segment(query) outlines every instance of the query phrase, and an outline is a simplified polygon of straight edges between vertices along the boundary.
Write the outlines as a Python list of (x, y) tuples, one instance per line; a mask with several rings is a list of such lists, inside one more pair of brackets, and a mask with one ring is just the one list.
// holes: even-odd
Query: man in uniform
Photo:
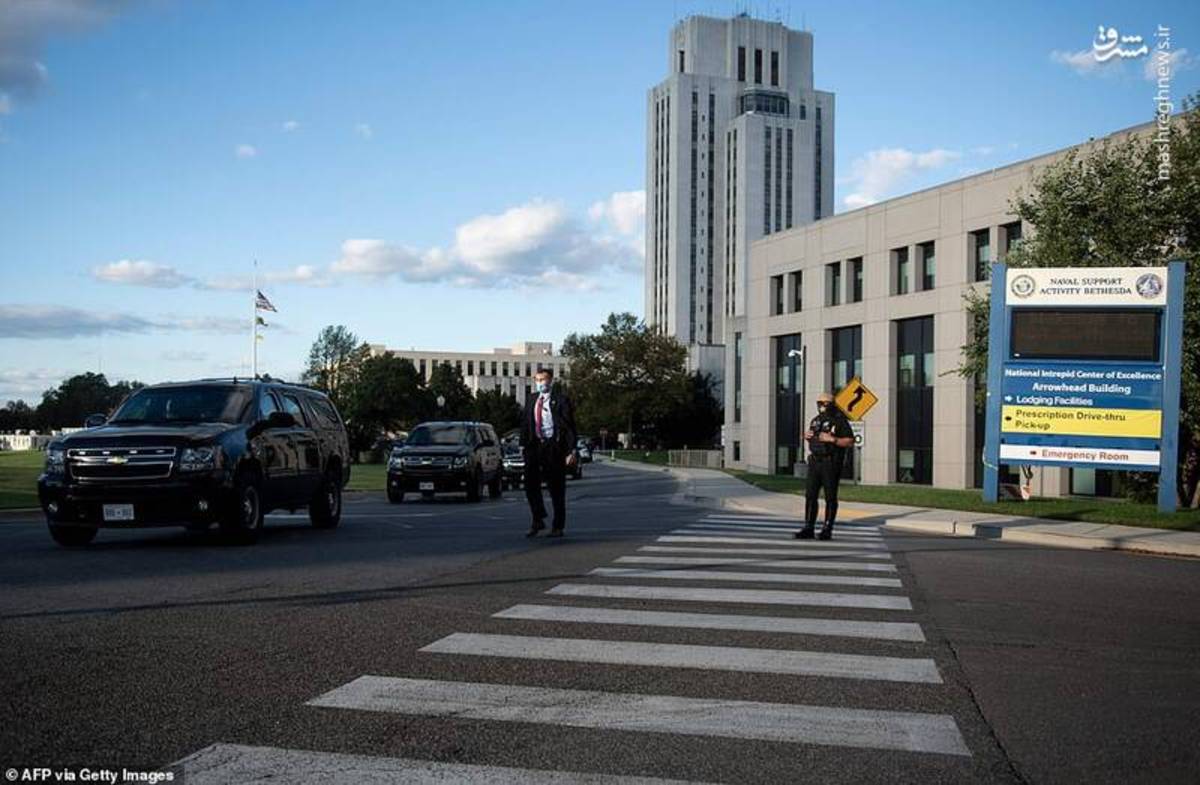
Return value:
[(845, 458), (845, 450), (853, 445), (854, 439), (848, 419), (834, 403), (833, 395), (822, 392), (817, 398), (817, 414), (810, 422), (804, 437), (809, 447), (806, 492), (806, 522), (804, 527), (794, 535), (798, 539), (813, 539), (818, 509), (818, 493), (824, 488), (825, 500), (825, 521), (818, 538), (830, 541), (838, 507), (837, 497), (841, 471)]
[(547, 512), (541, 487), (544, 478), (551, 497), (554, 513), (550, 537), (563, 537), (566, 517), (565, 498), (565, 471), (578, 460), (575, 451), (577, 438), (573, 403), (562, 390), (553, 385), (553, 372), (549, 369), (539, 369), (535, 375), (536, 394), (527, 400), (522, 420), (521, 441), (525, 456), (525, 470), (524, 483), (532, 518), (531, 527), (526, 536), (535, 537), (543, 529)]

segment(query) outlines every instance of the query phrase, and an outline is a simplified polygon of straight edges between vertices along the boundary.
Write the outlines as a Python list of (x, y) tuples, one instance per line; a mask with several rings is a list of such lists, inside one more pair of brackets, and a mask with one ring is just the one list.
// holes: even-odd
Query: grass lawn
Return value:
[[(991, 505), (983, 503), (979, 490), (956, 490), (907, 485), (854, 485), (842, 483), (838, 500), (902, 505), (1042, 518), (1182, 530), (1200, 531), (1200, 510), (1188, 510), (1170, 514), (1159, 514), (1154, 505), (1139, 504), (1120, 500), (1099, 500), (1072, 498), (1054, 499), (1036, 498), (1028, 502), (1006, 501)], [(802, 494), (804, 481), (790, 476), (756, 474), (734, 470), (726, 470), (729, 474), (765, 490), (786, 493)]]
[(40, 451), (24, 451), (0, 452), (0, 509), (25, 508), (38, 508), (37, 490), (36, 483), (44, 465), (45, 453)]
[(351, 469), (351, 478), (349, 483), (346, 487), (346, 491), (374, 491), (382, 493), (386, 490), (386, 464), (379, 463), (377, 464), (352, 464)]

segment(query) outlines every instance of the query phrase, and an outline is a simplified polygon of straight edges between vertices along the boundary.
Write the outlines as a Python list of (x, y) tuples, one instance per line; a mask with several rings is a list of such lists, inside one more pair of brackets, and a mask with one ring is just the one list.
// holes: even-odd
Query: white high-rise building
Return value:
[(812, 33), (787, 29), (783, 24), (752, 19), (743, 14), (729, 20), (694, 16), (677, 23), (669, 35), (667, 78), (649, 91), (647, 105), (645, 321), (689, 346), (689, 369), (706, 371), (722, 381), (726, 333), (745, 312), (749, 244), (765, 235), (809, 223), (833, 212), (834, 96), (813, 88)]

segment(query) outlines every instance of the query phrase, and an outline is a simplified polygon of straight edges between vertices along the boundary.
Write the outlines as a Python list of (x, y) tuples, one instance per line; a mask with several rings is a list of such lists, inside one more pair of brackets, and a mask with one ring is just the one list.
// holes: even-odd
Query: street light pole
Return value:
[[(803, 418), (804, 398), (806, 390), (806, 346), (802, 345), (800, 349), (790, 349), (787, 356), (794, 360), (799, 357), (800, 373), (799, 396), (798, 409), (798, 426), (803, 426)], [(798, 459), (803, 457), (804, 449), (804, 443), (801, 439), (798, 454)]]

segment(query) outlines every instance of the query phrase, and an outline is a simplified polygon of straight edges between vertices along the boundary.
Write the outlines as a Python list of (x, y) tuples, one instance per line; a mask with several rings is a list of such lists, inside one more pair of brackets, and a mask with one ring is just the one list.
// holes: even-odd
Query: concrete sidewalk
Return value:
[[(1200, 533), (1087, 522), (1061, 521), (973, 512), (842, 501), (839, 508), (839, 518), (848, 520), (869, 518), (878, 519), (889, 529), (941, 535), (1001, 540), (1006, 542), (1082, 549), (1117, 550), (1173, 556), (1200, 557)], [(765, 491), (720, 471), (656, 466), (620, 460), (615, 462), (622, 467), (671, 474), (681, 483), (680, 501), (731, 510), (798, 517), (803, 515), (803, 496)]]

